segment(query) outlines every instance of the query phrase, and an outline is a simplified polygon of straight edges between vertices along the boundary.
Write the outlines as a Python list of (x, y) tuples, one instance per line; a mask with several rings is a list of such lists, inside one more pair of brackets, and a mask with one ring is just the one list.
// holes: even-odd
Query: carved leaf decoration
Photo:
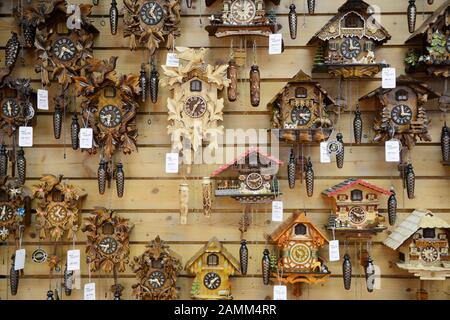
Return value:
[(168, 106), (168, 111), (169, 117), (168, 115), (168, 120), (181, 121), (182, 121), (182, 119), (180, 115), (179, 108), (176, 106), (180, 104), (178, 103), (173, 99), (169, 98), (168, 99), (168, 103), (167, 108)]
[(231, 81), (226, 76), (228, 65), (222, 65), (214, 67), (215, 66), (209, 65), (208, 65), (206, 69), (208, 80), (209, 82), (217, 84), (219, 89), (223, 89), (223, 86), (228, 87)]
[(165, 65), (160, 66), (162, 67), (164, 74), (166, 77), (162, 79), (161, 80), (160, 82), (163, 87), (168, 85), (172, 86), (176, 83), (182, 83), (184, 75), (181, 73), (179, 69), (178, 70), (174, 68), (168, 67)]
[(74, 84), (75, 88), (75, 92), (77, 96), (82, 95), (88, 94), (86, 95), (92, 94), (95, 90), (95, 86), (92, 85), (86, 77), (73, 77)]

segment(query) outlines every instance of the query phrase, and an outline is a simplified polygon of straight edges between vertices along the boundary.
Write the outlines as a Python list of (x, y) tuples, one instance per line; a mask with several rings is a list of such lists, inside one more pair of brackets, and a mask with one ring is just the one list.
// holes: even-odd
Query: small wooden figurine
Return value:
[(215, 236), (187, 262), (185, 268), (188, 272), (196, 274), (192, 285), (191, 296), (194, 299), (217, 300), (229, 300), (233, 299), (231, 292), (231, 282), (229, 277), (240, 272), (240, 267), (239, 263), (223, 246)]

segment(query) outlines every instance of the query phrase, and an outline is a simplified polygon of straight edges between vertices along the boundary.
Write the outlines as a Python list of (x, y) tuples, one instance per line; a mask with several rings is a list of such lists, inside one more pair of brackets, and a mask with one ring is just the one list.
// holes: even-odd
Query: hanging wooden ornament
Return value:
[(396, 194), (394, 188), (391, 188), (391, 194), (388, 199), (388, 217), (389, 223), (390, 225), (394, 225), (396, 221), (397, 213), (397, 203)]
[(345, 153), (344, 146), (343, 137), (342, 133), (338, 133), (336, 137), (337, 139), (337, 141), (340, 145), (339, 149), (338, 147), (338, 151), (336, 154), (336, 162), (337, 166), (339, 169), (343, 168), (344, 162), (344, 157)]
[(186, 6), (189, 8), (193, 7), (192, 6), (192, 0), (186, 0)]
[(7, 41), (5, 49), (5, 66), (9, 67), (13, 67), (15, 64), (17, 60), (19, 53), (20, 47), (20, 43), (16, 32), (11, 32), (11, 38)]
[(54, 135), (55, 139), (60, 139), (62, 129), (63, 109), (57, 104), (56, 103), (53, 115), (53, 123)]
[(24, 151), (22, 147), (21, 149), (18, 150), (17, 155), (16, 163), (17, 165), (17, 177), (18, 183), (22, 185), (25, 183), (26, 177), (26, 159), (24, 155)]
[(268, 249), (264, 249), (263, 253), (262, 262), (262, 274), (264, 286), (269, 284), (270, 276), (270, 260), (269, 251)]
[(212, 186), (211, 179), (208, 177), (204, 177), (202, 183), (202, 190), (203, 208), (203, 212), (206, 217), (210, 217), (211, 215), (212, 201)]
[(111, 33), (112, 35), (116, 35), (118, 27), (118, 18), (119, 14), (116, 0), (112, 0), (110, 10), (110, 27)]
[(63, 284), (66, 297), (67, 296), (71, 296), (73, 285), (73, 278), (74, 272), (67, 269), (67, 264), (66, 264), (64, 272), (64, 282)]
[(20, 275), (20, 270), (15, 270), (15, 255), (12, 255), (12, 259), (10, 270), (10, 275), (9, 279), (10, 285), (10, 289), (11, 295), (15, 296), (17, 294), (18, 290)]
[(116, 186), (117, 196), (120, 198), (122, 198), (124, 193), (125, 185), (125, 178), (123, 169), (123, 165), (122, 163), (118, 163), (116, 167)]
[(344, 259), (342, 267), (343, 272), (343, 276), (344, 286), (345, 290), (350, 290), (351, 286), (352, 269), (352, 265), (350, 259), (350, 257), (347, 252), (344, 256)]
[(306, 188), (308, 197), (312, 197), (313, 196), (314, 184), (314, 172), (312, 167), (312, 163), (309, 157), (306, 164), (305, 176), (306, 186)]
[(360, 109), (358, 104), (356, 107), (354, 120), (353, 121), (353, 127), (355, 142), (356, 144), (360, 144), (362, 139), (363, 122), (362, 121)]
[(227, 76), (230, 81), (230, 83), (227, 89), (227, 93), (228, 99), (231, 102), (236, 101), (238, 92), (238, 87), (237, 89), (238, 83), (238, 67), (234, 58), (231, 58), (228, 64), (227, 72)]
[(108, 179), (107, 168), (107, 163), (103, 160), (101, 160), (99, 164), (98, 170), (97, 173), (99, 194), (104, 194), (106, 189), (106, 184)]
[(78, 150), (79, 146), (79, 139), (80, 125), (78, 121), (78, 116), (77, 112), (74, 112), (72, 116), (71, 131), (71, 141), (72, 149), (74, 150)]
[(442, 126), (441, 137), (441, 143), (442, 159), (444, 163), (449, 163), (450, 161), (450, 134), (448, 126), (447, 126), (445, 122), (443, 128)]
[(260, 74), (258, 65), (254, 64), (251, 67), (249, 79), (250, 79), (250, 96), (251, 104), (254, 108), (255, 107), (259, 106), (260, 100)]
[(142, 102), (145, 102), (148, 94), (147, 92), (148, 84), (146, 72), (144, 63), (142, 63), (141, 66), (140, 74), (139, 79), (139, 86), (141, 90), (141, 94)]
[(7, 175), (8, 165), (8, 158), (7, 151), (5, 145), (1, 144), (0, 147), (0, 177), (6, 176)]
[(298, 23), (297, 18), (296, 6), (293, 4), (292, 3), (289, 7), (290, 10), (288, 16), (289, 27), (290, 35), (291, 39), (296, 39), (297, 35), (297, 27)]
[(247, 274), (248, 266), (249, 253), (246, 240), (242, 239), (244, 240), (241, 240), (241, 244), (239, 252), (240, 261), (241, 273), (242, 275), (246, 275)]
[(410, 33), (414, 33), (415, 27), (416, 22), (417, 8), (415, 4), (415, 0), (409, 0), (409, 4), (407, 9), (407, 13), (408, 27)]
[(292, 189), (295, 187), (296, 173), (296, 159), (293, 148), (291, 148), (289, 159), (289, 161), (287, 167), (288, 180), (289, 188)]
[(189, 202), (189, 187), (187, 183), (182, 183), (179, 188), (179, 192), (180, 210), (180, 224), (187, 224), (188, 210), (190, 209), (188, 208)]
[(372, 258), (369, 255), (364, 269), (365, 273), (366, 285), (368, 293), (369, 292), (373, 292), (375, 281), (375, 269)]
[(150, 76), (150, 93), (151, 101), (152, 103), (156, 103), (158, 98), (159, 77), (159, 74), (156, 67), (155, 63), (152, 63), (152, 68)]
[(414, 197), (415, 187), (415, 174), (413, 170), (413, 167), (411, 163), (409, 163), (406, 168), (405, 183), (406, 181), (407, 194), (409, 199), (413, 199), (415, 196)]
[(310, 14), (314, 14), (315, 10), (315, 0), (307, 0), (308, 12)]

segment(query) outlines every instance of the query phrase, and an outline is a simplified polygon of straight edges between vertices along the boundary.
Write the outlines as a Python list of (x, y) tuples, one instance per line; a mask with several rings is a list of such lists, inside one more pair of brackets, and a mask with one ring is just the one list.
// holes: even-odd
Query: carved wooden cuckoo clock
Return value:
[(90, 271), (103, 271), (107, 273), (113, 272), (114, 276), (114, 284), (112, 287), (115, 299), (120, 299), (121, 294), (123, 287), (117, 283), (117, 272), (124, 272), (129, 261), (130, 248), (129, 247), (129, 235), (134, 226), (129, 220), (121, 217), (111, 210), (104, 208), (96, 208), (93, 213), (95, 215), (84, 219), (84, 225), (81, 230), (86, 234), (87, 239), (86, 256), (86, 261), (89, 265)]
[[(80, 77), (74, 77), (76, 94), (83, 97), (80, 107), (84, 127), (93, 129), (93, 147), (87, 150), (90, 154), (95, 153), (99, 150), (101, 159), (98, 171), (98, 183), (100, 195), (104, 193), (106, 188), (106, 183), (115, 177), (118, 197), (122, 197), (124, 192), (124, 177), (123, 166), (121, 162), (114, 164), (114, 155), (121, 151), (125, 154), (130, 154), (137, 150), (136, 141), (137, 137), (136, 116), (139, 106), (137, 99), (140, 92), (138, 75), (118, 75), (115, 70), (117, 57), (112, 57), (108, 60), (88, 59), (85, 68), (86, 76)], [(72, 135), (74, 139), (78, 139), (78, 135), (75, 131)]]
[(144, 253), (133, 260), (131, 266), (138, 282), (132, 286), (133, 292), (139, 300), (172, 300), (178, 297), (176, 285), (177, 276), (182, 269), (181, 261), (174, 256), (170, 250), (168, 245), (158, 236), (148, 244)]
[(224, 98), (218, 98), (218, 92), (229, 84), (226, 74), (227, 65), (221, 65), (213, 66), (204, 62), (207, 53), (207, 49), (196, 50), (183, 47), (176, 47), (181, 65), (177, 68), (162, 66), (166, 77), (162, 81), (162, 86), (170, 86), (174, 96), (168, 98), (167, 103), (169, 118), (168, 132), (171, 136), (173, 152), (182, 152), (184, 163), (193, 164), (192, 156), (201, 151), (202, 143), (209, 141), (207, 148), (213, 151), (217, 150), (219, 135), (223, 135), (223, 126), (217, 125), (223, 118)]
[(414, 210), (405, 220), (400, 223), (384, 242), (385, 245), (399, 253), (399, 261), (396, 263), (399, 268), (404, 269), (418, 277), (422, 280), (444, 280), (450, 276), (450, 256), (449, 252), (450, 224), (435, 215), (430, 211)]
[(185, 269), (190, 273), (195, 274), (191, 290), (191, 296), (193, 299), (214, 300), (229, 300), (233, 299), (231, 292), (231, 285), (230, 276), (240, 273), (240, 267), (239, 263), (219, 241), (215, 236), (187, 262)]
[(313, 72), (328, 72), (336, 76), (345, 78), (354, 77), (372, 77), (378, 73), (387, 64), (376, 62), (376, 47), (390, 40), (391, 36), (375, 19), (370, 5), (360, 0), (348, 0), (338, 9), (338, 13), (320, 30), (309, 40), (308, 45), (318, 45)]
[(274, 267), (271, 271), (272, 275), (281, 283), (294, 285), (294, 295), (297, 296), (301, 295), (300, 283), (306, 283), (311, 284), (324, 282), (330, 274), (330, 272), (324, 263), (324, 259), (320, 256), (320, 248), (328, 243), (327, 237), (315, 226), (307, 219), (305, 213), (297, 211), (271, 234), (270, 239), (276, 243), (277, 247), (275, 258), (272, 258), (272, 263)]

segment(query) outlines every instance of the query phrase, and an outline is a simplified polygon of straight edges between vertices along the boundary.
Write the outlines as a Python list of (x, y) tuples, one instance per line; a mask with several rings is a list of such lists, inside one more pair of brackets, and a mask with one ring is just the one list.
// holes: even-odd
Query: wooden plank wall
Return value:
[[(28, 185), (33, 185), (44, 173), (63, 174), (73, 182), (84, 187), (89, 194), (84, 204), (83, 215), (87, 215), (94, 206), (105, 205), (115, 209), (134, 223), (136, 227), (131, 235), (131, 256), (142, 253), (147, 242), (159, 234), (182, 259), (183, 264), (207, 241), (214, 236), (218, 237), (237, 258), (240, 236), (237, 224), (243, 208), (236, 202), (228, 199), (215, 199), (211, 218), (205, 218), (201, 212), (201, 178), (209, 174), (220, 165), (195, 165), (189, 175), (184, 172), (178, 175), (164, 174), (165, 153), (170, 151), (170, 138), (166, 135), (167, 117), (165, 102), (169, 92), (162, 88), (157, 104), (145, 103), (138, 116), (139, 153), (121, 158), (125, 165), (127, 179), (124, 199), (118, 199), (113, 190), (100, 197), (97, 192), (96, 174), (98, 159), (64, 147), (64, 141), (53, 139), (51, 112), (40, 112), (34, 138), (34, 147), (26, 151), (28, 162)], [(337, 127), (343, 132), (346, 143), (345, 166), (340, 171), (333, 165), (319, 164), (318, 146), (307, 149), (311, 154), (316, 174), (315, 195), (311, 198), (306, 198), (304, 186), (298, 183), (293, 191), (287, 187), (285, 166), (280, 173), (286, 217), (297, 209), (304, 209), (312, 221), (322, 227), (326, 222), (331, 206), (319, 195), (322, 190), (348, 177), (362, 177), (387, 189), (391, 184), (398, 190), (399, 221), (416, 208), (427, 208), (446, 220), (450, 221), (450, 168), (441, 166), (439, 141), (443, 118), (434, 103), (427, 105), (432, 119), (432, 142), (419, 142), (411, 154), (417, 178), (415, 199), (409, 200), (402, 189), (395, 165), (384, 163), (384, 146), (371, 144), (373, 133), (370, 126), (374, 117), (374, 107), (369, 105), (362, 106), (364, 125), (363, 145), (351, 145), (352, 136), (350, 127), (356, 98), (380, 86), (380, 77), (372, 79), (347, 82), (344, 87), (350, 106), (341, 117)], [(297, 40), (290, 40), (287, 19), (289, 0), (274, 8), (283, 27), (282, 31), (285, 43), (285, 52), (281, 55), (268, 56), (267, 39), (257, 39), (257, 56), (262, 78), (262, 94), (260, 107), (250, 107), (248, 83), (241, 81), (239, 100), (233, 103), (225, 102), (224, 123), (225, 128), (262, 129), (269, 128), (269, 115), (265, 105), (291, 76), (301, 69), (310, 74), (314, 52), (306, 43), (313, 34), (332, 17), (344, 0), (318, 0), (315, 16), (304, 16), (304, 0), (294, 0), (299, 12), (299, 26)], [(381, 269), (381, 289), (369, 294), (365, 289), (362, 268), (355, 265), (352, 290), (344, 291), (342, 281), (341, 262), (329, 263), (332, 275), (327, 283), (319, 285), (305, 285), (302, 296), (296, 299), (415, 299), (421, 281), (395, 266), (396, 254), (381, 244), (387, 233), (374, 237), (371, 251), (375, 262)], [(266, 243), (264, 235), (274, 230), (279, 223), (271, 222), (270, 206), (260, 206), (252, 216), (253, 221), (247, 236), (249, 242), (250, 262), (248, 275), (235, 277), (233, 284), (234, 299), (262, 299), (272, 296), (272, 287), (262, 285), (260, 261)], [(211, 64), (228, 62), (230, 41), (210, 38), (204, 28), (211, 13), (220, 10), (220, 1), (207, 9), (201, 0), (195, 0), (193, 9), (187, 9), (183, 0), (182, 17), (182, 35), (175, 43), (180, 46), (209, 47), (208, 59)], [(93, 11), (93, 23), (102, 32), (95, 42), (94, 56), (104, 59), (117, 54), (119, 72), (138, 73), (141, 61), (148, 58), (143, 50), (129, 51), (128, 40), (122, 37), (122, 20), (117, 36), (110, 35), (108, 17), (110, 1), (100, 0), (100, 4)], [(404, 71), (403, 58), (408, 48), (403, 44), (408, 36), (406, 14), (407, 1), (378, 0), (369, 2), (381, 8), (380, 21), (392, 35), (392, 40), (378, 51), (377, 58), (389, 62), (400, 75)], [(18, 295), (11, 297), (6, 279), (0, 279), (0, 299), (44, 299), (49, 286), (48, 269), (46, 265), (37, 265), (30, 260), (31, 253), (38, 245), (50, 249), (47, 242), (39, 242), (32, 226), (26, 230), (23, 246), (27, 249), (28, 256)], [(177, 186), (186, 179), (190, 187), (190, 211), (187, 225), (179, 225)], [(26, 51), (12, 75), (32, 78), (34, 87), (39, 88), (39, 77), (34, 71), (34, 51)], [(10, 10), (12, 1), (4, 1), (0, 7), (0, 42), (3, 47), (11, 31), (16, 29)], [(422, 282), (431, 299), (449, 299), (450, 281)], [(90, 275), (97, 283), (98, 299), (112, 299), (109, 288), (113, 281), (110, 275), (98, 273)], [(418, 1), (417, 26), (445, 0), (436, 0), (432, 6), (425, 5), (426, 1)], [(13, 248), (12, 244), (1, 247), (0, 274), (7, 275)], [(183, 271), (179, 278), (180, 297), (188, 300), (192, 276)], [(130, 286), (135, 280), (130, 268), (119, 279), (125, 286), (124, 299), (133, 299)], [(334, 96), (338, 94), (338, 81), (326, 75), (320, 75), (322, 86)], [(443, 92), (443, 81), (425, 79), (436, 90)], [(77, 236), (76, 247), (84, 250), (85, 238), (80, 232)], [(240, 74), (245, 79), (253, 57), (249, 48), (247, 66)], [(83, 264), (81, 273), (82, 283), (88, 281), (87, 265)], [(287, 160), (289, 149), (285, 144), (280, 151), (281, 159)], [(82, 299), (82, 290), (74, 290), (72, 296), (63, 299)], [(166, 50), (161, 48), (156, 56), (159, 62), (165, 61)], [(73, 246), (67, 240), (59, 249), (61, 254)], [(352, 244), (349, 250), (355, 262), (358, 245)], [(70, 3), (81, 3), (89, 0), (75, 0)], [(54, 278), (52, 288), (60, 280)], [(69, 120), (65, 127), (67, 133), (70, 124)], [(289, 290), (289, 299), (295, 299)], [(387, 212), (384, 203), (381, 211)]]

